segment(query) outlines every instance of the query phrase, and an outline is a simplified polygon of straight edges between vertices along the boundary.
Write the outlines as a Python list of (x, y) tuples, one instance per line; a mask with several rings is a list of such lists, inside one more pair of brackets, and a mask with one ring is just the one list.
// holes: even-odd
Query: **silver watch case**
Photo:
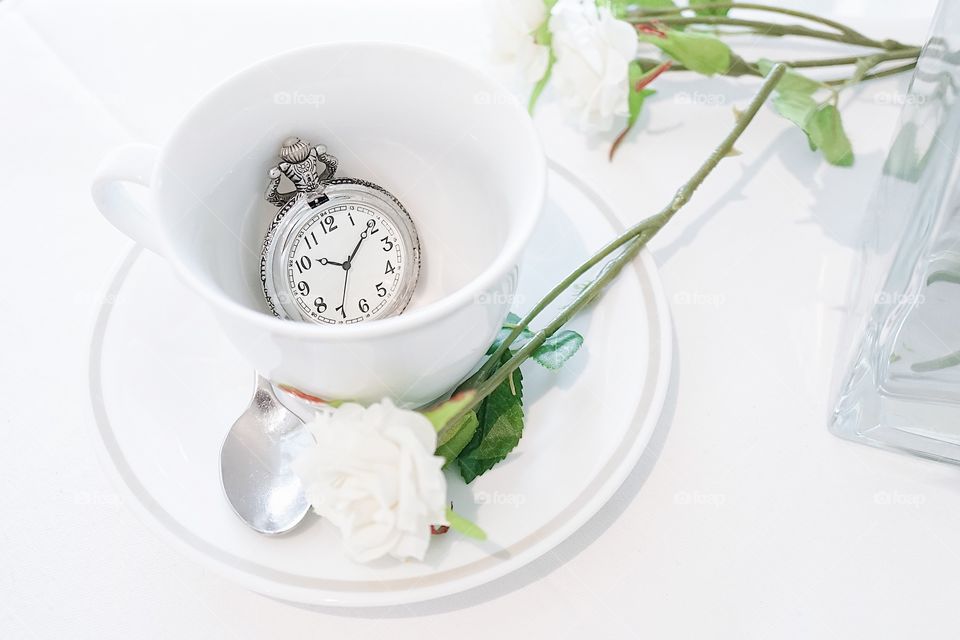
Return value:
[(421, 261), (419, 238), (413, 220), (398, 199), (385, 189), (371, 182), (352, 178), (336, 178), (322, 182), (318, 190), (299, 194), (285, 203), (278, 212), (267, 232), (262, 246), (260, 276), (266, 303), (271, 312), (279, 318), (320, 323), (298, 304), (293, 292), (292, 270), (294, 265), (287, 249), (300, 228), (327, 207), (347, 203), (365, 205), (381, 212), (396, 225), (406, 250), (405, 259), (410, 262), (403, 266), (402, 282), (396, 295), (385, 308), (377, 313), (377, 320), (402, 313), (410, 302), (418, 281)]

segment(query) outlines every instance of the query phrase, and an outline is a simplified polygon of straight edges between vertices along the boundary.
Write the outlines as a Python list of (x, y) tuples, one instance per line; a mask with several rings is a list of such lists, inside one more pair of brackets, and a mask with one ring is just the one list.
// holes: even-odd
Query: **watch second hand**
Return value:
[(350, 270), (346, 268), (345, 273), (342, 300), (341, 304), (339, 308), (343, 319), (347, 318), (346, 317), (345, 306), (345, 302), (347, 291), (348, 282)]

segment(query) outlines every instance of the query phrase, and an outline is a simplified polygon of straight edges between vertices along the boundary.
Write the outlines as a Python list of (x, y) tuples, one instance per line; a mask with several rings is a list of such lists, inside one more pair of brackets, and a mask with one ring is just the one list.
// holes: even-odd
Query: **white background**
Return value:
[[(254, 595), (186, 561), (152, 536), (121, 503), (94, 458), (85, 376), (89, 332), (104, 282), (130, 243), (99, 218), (88, 196), (88, 181), (101, 155), (129, 139), (161, 142), (187, 107), (222, 77), (269, 54), (312, 42), (357, 38), (413, 42), (445, 50), (478, 64), (489, 65), (487, 19), (480, 2), (171, 2), (4, 0), (0, 2), (0, 186), (5, 294), (0, 301), (0, 638), (382, 638), (467, 638), (804, 637), (840, 638), (955, 637), (958, 622), (960, 494), (957, 468), (841, 442), (825, 430), (833, 359), (859, 223), (891, 134), (907, 77), (877, 82), (843, 96), (844, 118), (858, 156), (854, 169), (827, 168), (807, 149), (802, 134), (765, 109), (738, 146), (743, 155), (725, 161), (653, 247), (673, 308), (677, 346), (673, 392), (651, 450), (616, 497), (589, 525), (552, 553), (510, 577), (462, 595), (416, 606), (374, 610), (309, 610)], [(569, 126), (549, 92), (536, 118), (547, 152), (603, 192), (627, 223), (657, 210), (731, 124), (731, 107), (747, 101), (755, 82), (670, 76), (613, 164), (605, 160), (605, 140), (586, 138)], [(872, 35), (921, 41), (934, 5), (928, 1), (827, 0), (797, 4), (845, 19)], [(808, 56), (834, 51), (808, 43)], [(747, 41), (743, 51), (756, 56), (756, 43)]]

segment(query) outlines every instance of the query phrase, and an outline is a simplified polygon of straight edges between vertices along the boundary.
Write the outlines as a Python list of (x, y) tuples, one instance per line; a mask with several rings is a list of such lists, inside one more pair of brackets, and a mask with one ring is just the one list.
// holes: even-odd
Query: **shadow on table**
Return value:
[(592, 519), (563, 542), (539, 558), (512, 573), (486, 584), (455, 595), (419, 603), (386, 607), (327, 607), (291, 604), (305, 610), (347, 617), (384, 619), (416, 617), (444, 613), (470, 607), (505, 596), (549, 575), (596, 541), (627, 509), (646, 481), (658, 460), (666, 441), (674, 417), (677, 399), (678, 362), (677, 344), (674, 340), (671, 376), (662, 414), (646, 448), (638, 462), (622, 485)]
[[(809, 151), (802, 132), (794, 128), (784, 130), (758, 154), (744, 164), (742, 173), (719, 198), (706, 207), (694, 218), (681, 222), (682, 232), (670, 243), (656, 250), (657, 263), (663, 265), (681, 250), (689, 246), (703, 227), (730, 203), (748, 199), (744, 191), (772, 159), (778, 160), (797, 183), (803, 185), (813, 199), (808, 208), (811, 217), (797, 224), (817, 224), (826, 236), (847, 247), (858, 247), (861, 239), (861, 224), (868, 213), (866, 202), (875, 187), (883, 164), (884, 154), (880, 151), (857, 154), (854, 168), (831, 167), (822, 158), (820, 153)], [(777, 210), (774, 202), (764, 211), (757, 211), (758, 216)], [(677, 218), (684, 217), (683, 211)]]

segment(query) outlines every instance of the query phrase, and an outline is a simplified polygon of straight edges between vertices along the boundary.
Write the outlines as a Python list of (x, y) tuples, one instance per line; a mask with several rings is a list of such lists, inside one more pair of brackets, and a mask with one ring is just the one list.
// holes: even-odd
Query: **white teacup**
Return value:
[[(205, 96), (178, 125), (163, 148), (135, 145), (119, 148), (105, 159), (93, 181), (93, 196), (102, 214), (124, 233), (166, 258), (182, 279), (210, 305), (226, 335), (256, 370), (275, 381), (323, 398), (373, 401), (388, 396), (409, 407), (432, 401), (463, 379), (482, 357), (509, 310), (517, 282), (518, 262), (538, 220), (545, 192), (546, 168), (542, 148), (528, 116), (510, 93), (478, 71), (445, 55), (404, 45), (379, 43), (341, 43), (308, 47), (276, 56), (237, 74)], [(358, 325), (321, 326), (278, 319), (267, 312), (259, 282), (259, 254), (264, 232), (276, 210), (263, 199), (268, 169), (275, 164), (279, 143), (292, 134), (325, 146), (341, 161), (336, 175), (369, 179), (392, 191), (412, 214), (421, 238), (423, 263), (418, 290), (404, 315)], [(140, 206), (125, 182), (149, 187), (146, 207)]]

